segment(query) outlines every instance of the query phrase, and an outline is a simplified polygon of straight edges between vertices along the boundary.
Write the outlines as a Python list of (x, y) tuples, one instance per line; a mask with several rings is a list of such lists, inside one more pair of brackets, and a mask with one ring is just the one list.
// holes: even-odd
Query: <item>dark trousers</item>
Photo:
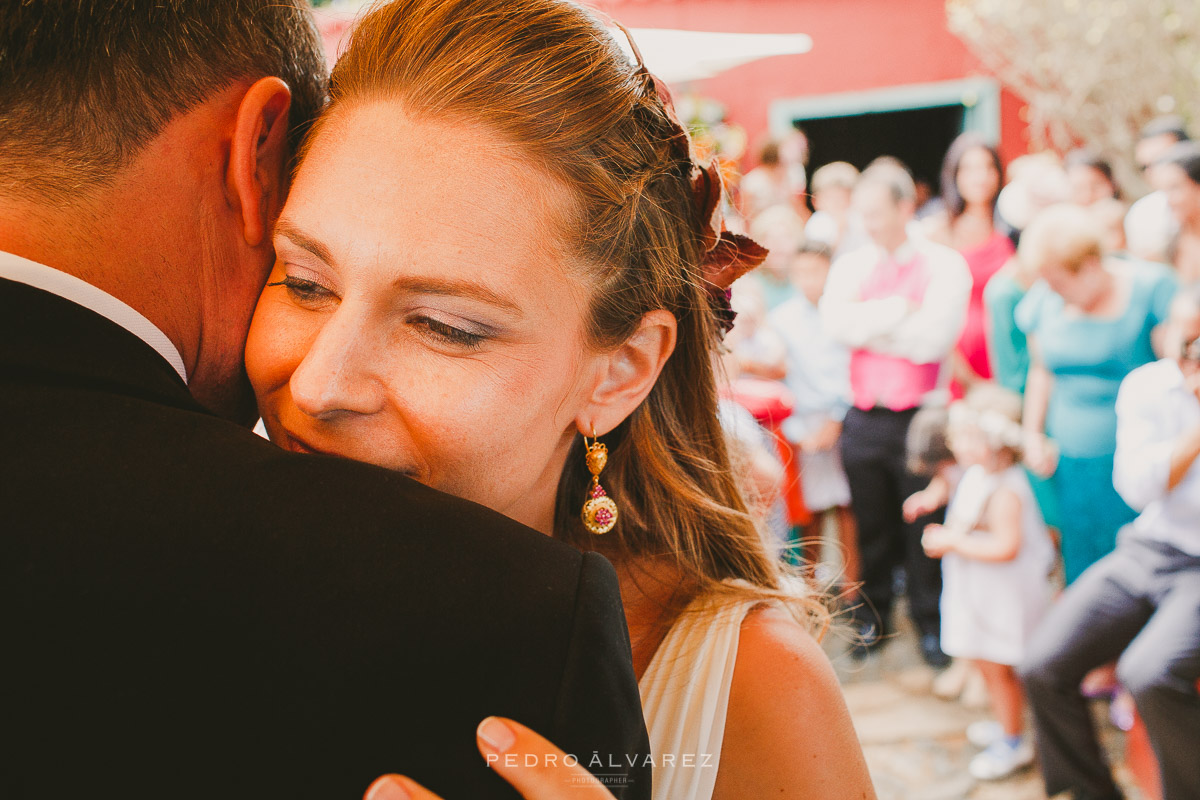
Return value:
[(930, 479), (914, 475), (906, 470), (906, 439), (908, 428), (916, 409), (897, 412), (878, 408), (866, 411), (852, 407), (845, 419), (840, 441), (843, 464), (850, 488), (852, 510), (857, 520), (863, 601), (854, 613), (860, 623), (880, 620), (882, 633), (889, 629), (893, 595), (893, 573), (896, 566), (903, 564), (906, 572), (910, 613), (921, 635), (939, 635), (941, 576), (940, 560), (926, 557), (920, 542), (925, 525), (943, 520), (943, 511), (905, 524), (901, 506), (907, 497), (928, 485)]
[(1200, 698), (1195, 687), (1200, 675), (1200, 557), (1188, 555), (1167, 545), (1133, 539), (1121, 543), (1116, 550), (1090, 567), (1064, 592), (1035, 633), (1021, 672), (1032, 708), (1039, 755), (1048, 796), (1070, 789), (1079, 800), (1108, 800), (1121, 797), (1100, 748), (1080, 683), (1089, 670), (1118, 658), (1117, 679), (1132, 693), (1160, 765), (1165, 800), (1200, 799)]

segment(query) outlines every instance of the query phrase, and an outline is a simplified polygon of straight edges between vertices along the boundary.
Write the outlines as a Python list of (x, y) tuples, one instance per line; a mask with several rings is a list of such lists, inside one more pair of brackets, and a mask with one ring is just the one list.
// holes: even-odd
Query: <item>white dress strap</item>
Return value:
[(655, 653), (639, 684), (653, 758), (653, 800), (711, 800), (721, 753), (731, 684), (737, 655), (741, 623), (758, 601), (721, 598), (699, 598), (682, 613)]

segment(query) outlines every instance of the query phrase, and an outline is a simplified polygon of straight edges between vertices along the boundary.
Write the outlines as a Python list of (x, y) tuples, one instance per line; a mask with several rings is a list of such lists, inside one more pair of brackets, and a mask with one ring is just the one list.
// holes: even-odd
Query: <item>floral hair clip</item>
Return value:
[(637, 74), (648, 83), (648, 91), (660, 98), (672, 127), (669, 145), (673, 157), (691, 162), (692, 198), (701, 221), (701, 278), (705, 282), (717, 321), (723, 335), (732, 329), (736, 315), (731, 306), (731, 286), (740, 277), (762, 264), (768, 253), (766, 249), (748, 237), (728, 231), (725, 224), (722, 205), (724, 186), (718, 162), (715, 157), (703, 168), (692, 157), (690, 139), (676, 112), (672, 96), (667, 86), (646, 69), (641, 53), (628, 30), (614, 20), (614, 24), (625, 33), (638, 65)]

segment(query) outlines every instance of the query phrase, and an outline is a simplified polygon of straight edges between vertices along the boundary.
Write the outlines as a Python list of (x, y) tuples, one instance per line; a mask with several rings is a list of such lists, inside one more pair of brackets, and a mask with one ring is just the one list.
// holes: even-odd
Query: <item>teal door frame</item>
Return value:
[(1000, 112), (1000, 83), (989, 78), (969, 78), (960, 80), (916, 84), (797, 98), (784, 98), (772, 102), (768, 108), (769, 128), (773, 136), (783, 136), (796, 120), (851, 116), (957, 105), (964, 108), (963, 130), (980, 134), (993, 143), (999, 143), (1001, 133)]

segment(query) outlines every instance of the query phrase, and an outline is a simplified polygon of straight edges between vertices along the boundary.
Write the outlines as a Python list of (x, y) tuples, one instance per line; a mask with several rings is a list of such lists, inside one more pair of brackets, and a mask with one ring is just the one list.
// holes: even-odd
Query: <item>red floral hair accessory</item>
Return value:
[(638, 74), (648, 84), (648, 91), (659, 98), (672, 125), (672, 133), (668, 143), (672, 157), (691, 162), (692, 198), (701, 221), (701, 279), (705, 282), (722, 335), (732, 329), (736, 315), (730, 304), (732, 284), (743, 275), (762, 264), (768, 253), (766, 249), (748, 237), (728, 231), (724, 223), (722, 203), (724, 188), (719, 165), (715, 157), (703, 168), (692, 157), (690, 139), (676, 112), (671, 94), (667, 86), (647, 70), (640, 52), (626, 28), (615, 23), (626, 34), (638, 64)]

